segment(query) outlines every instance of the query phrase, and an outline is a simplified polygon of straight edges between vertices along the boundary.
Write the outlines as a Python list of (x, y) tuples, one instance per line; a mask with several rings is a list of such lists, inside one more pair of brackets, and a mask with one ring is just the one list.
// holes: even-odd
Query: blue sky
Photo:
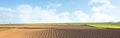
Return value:
[(120, 21), (120, 17), (119, 17), (120, 12), (119, 9), (120, 11), (120, 6), (119, 4), (120, 0), (0, 0), (0, 21), (1, 25), (3, 23), (57, 23), (72, 22), (109, 22), (113, 21), (111, 22), (116, 22)]

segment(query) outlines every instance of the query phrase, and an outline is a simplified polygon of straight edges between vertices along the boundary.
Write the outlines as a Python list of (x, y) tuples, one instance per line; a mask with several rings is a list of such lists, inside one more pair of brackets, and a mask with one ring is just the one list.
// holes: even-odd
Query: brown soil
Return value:
[(7, 30), (5, 31), (1, 31), (0, 34), (0, 38), (120, 38), (120, 30), (115, 30), (101, 29), (96, 29), (91, 27), (83, 26), (25, 26), (17, 27), (19, 26), (14, 26), (14, 29)]

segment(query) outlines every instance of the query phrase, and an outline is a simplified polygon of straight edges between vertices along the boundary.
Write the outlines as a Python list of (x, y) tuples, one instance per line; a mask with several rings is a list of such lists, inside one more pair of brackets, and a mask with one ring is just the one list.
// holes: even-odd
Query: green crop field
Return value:
[(88, 25), (96, 28), (105, 29), (120, 29), (120, 23), (89, 23)]

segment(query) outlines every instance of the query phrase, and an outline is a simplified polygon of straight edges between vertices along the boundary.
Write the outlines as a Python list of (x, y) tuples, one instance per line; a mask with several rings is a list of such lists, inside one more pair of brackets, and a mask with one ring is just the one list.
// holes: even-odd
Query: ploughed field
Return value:
[(120, 38), (120, 30), (105, 29), (98, 29), (86, 26), (0, 26), (0, 28), (7, 28), (5, 27), (10, 28), (12, 29), (1, 31), (0, 32), (0, 38)]

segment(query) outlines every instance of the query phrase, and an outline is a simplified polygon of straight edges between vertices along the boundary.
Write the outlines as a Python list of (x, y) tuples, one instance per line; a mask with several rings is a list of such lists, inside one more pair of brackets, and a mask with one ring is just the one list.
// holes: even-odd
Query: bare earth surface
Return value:
[(25, 26), (17, 27), (19, 26), (14, 26), (14, 29), (7, 30), (3, 31), (0, 31), (0, 38), (120, 38), (120, 30), (115, 30), (101, 29), (96, 29), (91, 27), (83, 26), (38, 26), (40, 27), (36, 26), (32, 27), (34, 26)]

